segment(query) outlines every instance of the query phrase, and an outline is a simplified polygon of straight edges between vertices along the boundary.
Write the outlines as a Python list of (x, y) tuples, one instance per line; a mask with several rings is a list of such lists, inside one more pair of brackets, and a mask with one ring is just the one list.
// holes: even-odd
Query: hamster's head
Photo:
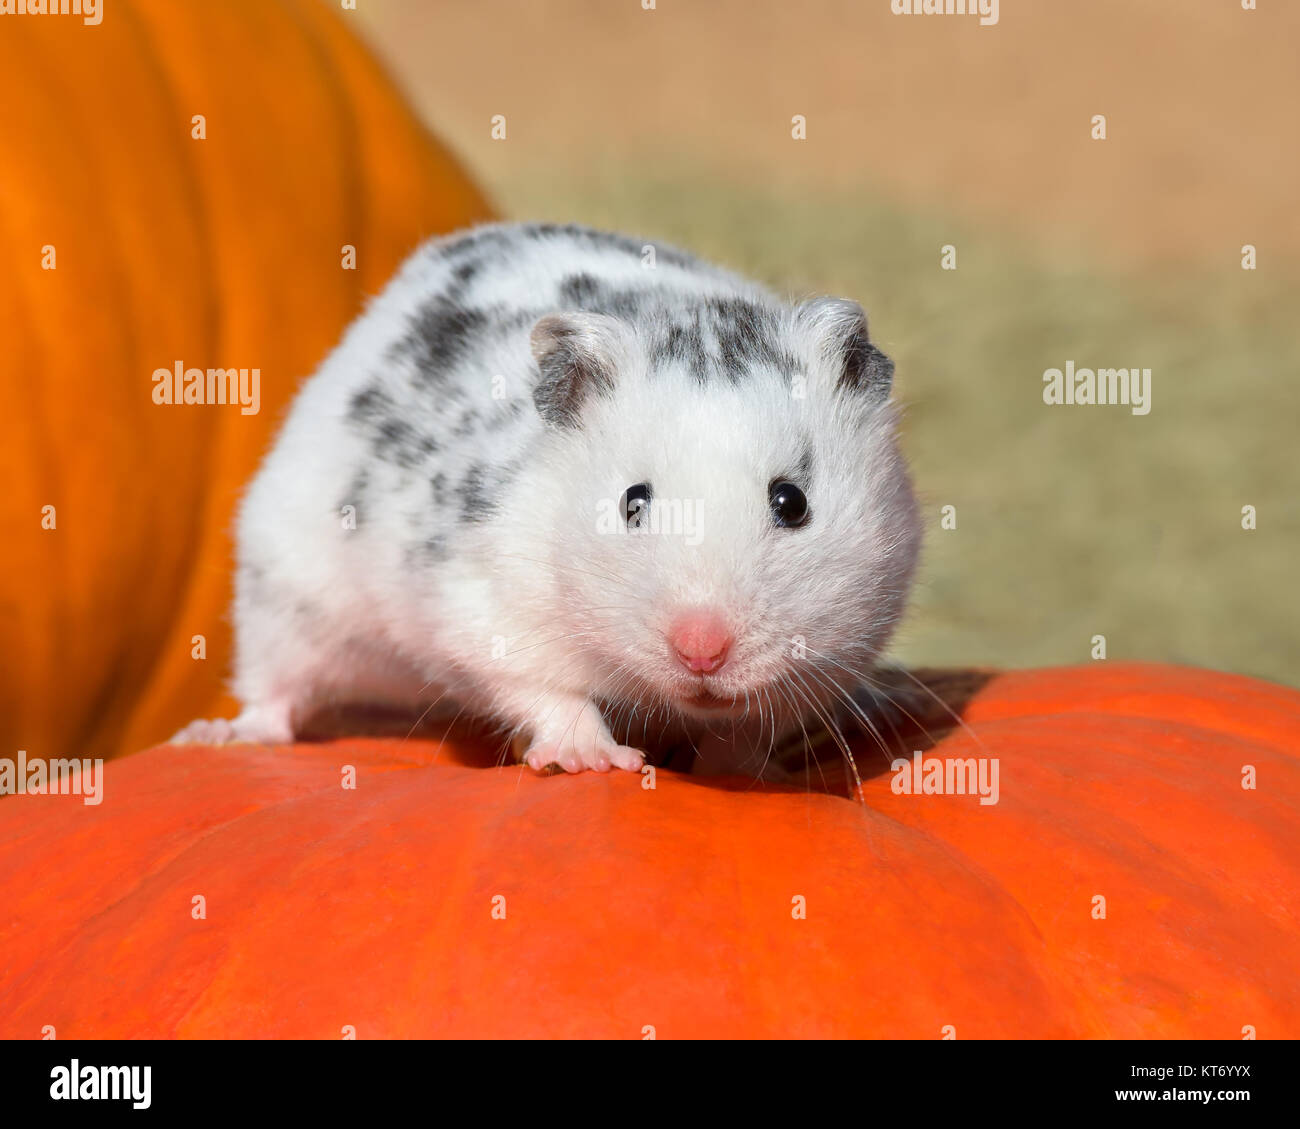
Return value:
[(548, 425), (542, 472), (558, 558), (551, 572), (558, 616), (602, 695), (706, 719), (757, 717), (786, 719), (814, 712), (862, 679), (884, 648), (904, 608), (919, 549), (920, 525), (910, 480), (895, 439), (897, 412), (889, 401), (893, 364), (869, 341), (863, 309), (851, 300), (819, 299), (794, 307), (727, 296), (629, 321), (588, 313), (548, 315), (531, 332), (540, 378), (533, 398)]

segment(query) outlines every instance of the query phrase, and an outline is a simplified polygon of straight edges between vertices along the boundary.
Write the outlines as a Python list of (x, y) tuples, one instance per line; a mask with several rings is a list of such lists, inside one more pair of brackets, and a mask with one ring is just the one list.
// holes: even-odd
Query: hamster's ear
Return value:
[(611, 390), (622, 351), (624, 330), (615, 319), (600, 314), (573, 312), (542, 316), (534, 325), (530, 337), (531, 351), (540, 371), (540, 380), (532, 394), (538, 411), (547, 423), (557, 426), (575, 427), (578, 423), (580, 409), (591, 397)]
[(889, 397), (894, 369), (893, 361), (871, 343), (868, 334), (867, 316), (861, 305), (849, 299), (831, 298), (817, 298), (804, 303), (798, 309), (798, 317), (826, 362), (838, 373), (839, 386), (851, 389), (877, 401), (883, 401)]

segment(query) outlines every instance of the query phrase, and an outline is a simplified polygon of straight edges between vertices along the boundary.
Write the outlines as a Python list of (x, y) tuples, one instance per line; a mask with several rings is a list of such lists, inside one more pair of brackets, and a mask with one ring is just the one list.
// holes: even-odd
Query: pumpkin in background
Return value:
[[(1300, 1035), (1300, 950), (1297, 931), (1300, 693), (1246, 678), (1171, 667), (1102, 663), (992, 677), (964, 708), (967, 726), (942, 738), (925, 757), (998, 757), (999, 802), (982, 807), (974, 796), (899, 796), (859, 742), (863, 806), (837, 796), (659, 772), (654, 790), (629, 773), (547, 777), (494, 765), (495, 747), (425, 741), (351, 740), (287, 747), (159, 748), (110, 763), (99, 807), (74, 796), (12, 798), (0, 804), (0, 943), (9, 969), (0, 984), (0, 1037), (35, 1038), (50, 1023), (60, 1037), (318, 1037), (489, 1036), (729, 1036), (1008, 1037), (1111, 1037), (1294, 1038)], [(356, 789), (342, 788), (346, 765), (356, 767)], [(1258, 788), (1241, 787), (1246, 765), (1256, 773)]]
[[(233, 711), (220, 688), (229, 666), (230, 528), (234, 505), (299, 382), (312, 371), (353, 316), (420, 239), (489, 217), (484, 199), (410, 112), (348, 28), (349, 14), (315, 0), (225, 0), (221, 3), (115, 0), (95, 27), (74, 16), (6, 19), (0, 44), (0, 245), (0, 300), (6, 335), (0, 354), (0, 409), (7, 424), (0, 459), (5, 550), (0, 561), (0, 746), (36, 757), (105, 756), (163, 739), (190, 718)], [(219, 406), (157, 406), (151, 373), (179, 362), (188, 367), (261, 369), (259, 413)], [(344, 244), (356, 247), (356, 270), (342, 270)], [(194, 635), (206, 636), (206, 660), (191, 658)], [(205, 118), (206, 139), (192, 137), (194, 115)], [(54, 506), (55, 529), (41, 528), (46, 506)]]

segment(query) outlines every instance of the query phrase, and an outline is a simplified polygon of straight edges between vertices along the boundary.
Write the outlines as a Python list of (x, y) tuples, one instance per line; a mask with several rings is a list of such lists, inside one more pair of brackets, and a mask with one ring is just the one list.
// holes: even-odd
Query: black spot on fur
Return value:
[(482, 418), (477, 410), (471, 407), (464, 411), (453, 429), (453, 435), (459, 438), (465, 438), (482, 429)]
[(526, 456), (520, 456), (494, 467), (483, 463), (476, 463), (470, 467), (459, 487), (460, 520), (465, 522), (486, 520), (497, 511), (502, 494), (526, 463)]
[(788, 379), (792, 378), (797, 363), (791, 354), (779, 345), (773, 315), (748, 299), (732, 297), (712, 297), (706, 301), (719, 347), (719, 364), (723, 373), (734, 383), (743, 378), (754, 365), (765, 365), (775, 369)]
[(559, 302), (561, 306), (586, 310), (594, 308), (608, 292), (605, 286), (589, 273), (579, 273), (565, 278), (561, 284), (559, 294)]
[(427, 568), (438, 564), (447, 559), (449, 555), (449, 544), (447, 536), (442, 533), (433, 533), (422, 535), (416, 532), (413, 539), (405, 544), (403, 551), (404, 561), (407, 567), (413, 569)]
[(642, 292), (627, 290), (610, 291), (603, 296), (599, 304), (593, 308), (595, 312), (603, 313), (630, 322), (636, 321), (646, 309), (648, 296)]
[(407, 421), (397, 417), (388, 417), (373, 430), (371, 447), (376, 456), (382, 460), (408, 470), (415, 469), (424, 464), (428, 458), (438, 450), (437, 441), (430, 435), (419, 430)]
[(659, 364), (669, 361), (681, 364), (702, 384), (707, 380), (709, 363), (698, 321), (690, 324), (675, 321), (669, 325), (663, 337), (657, 340), (651, 352), (652, 363)]
[(349, 418), (358, 429), (368, 437), (372, 451), (379, 460), (407, 469), (416, 468), (438, 450), (438, 444), (432, 435), (419, 429), (405, 418), (391, 396), (377, 385), (372, 384), (354, 395), (350, 403)]
[(583, 272), (568, 276), (561, 283), (557, 297), (558, 305), (563, 308), (607, 315), (629, 321), (635, 321), (646, 308), (653, 296), (641, 291), (614, 288), (588, 273)]
[(372, 423), (390, 414), (395, 408), (390, 396), (378, 384), (372, 384), (353, 395), (349, 407), (350, 418), (355, 422), (361, 424)]
[(502, 250), (510, 246), (513, 241), (513, 237), (509, 229), (481, 228), (473, 230), (454, 240), (434, 248), (433, 254), (437, 257), (453, 260), (462, 260), (475, 255), (481, 255), (494, 250)]
[(452, 282), (444, 294), (444, 301), (454, 305), (463, 305), (465, 293), (473, 279), (481, 270), (483, 265), (481, 260), (471, 260), (458, 264), (452, 271)]
[(494, 336), (507, 338), (521, 330), (529, 329), (547, 311), (539, 308), (525, 308), (510, 310), (495, 306), (492, 310), (492, 320), (488, 329)]
[(428, 537), (419, 543), (420, 550), (426, 561), (430, 563), (445, 560), (448, 554), (448, 541), (445, 534), (435, 534)]
[(469, 354), (476, 335), (481, 334), (490, 321), (484, 310), (463, 307), (440, 296), (410, 318), (410, 333), (393, 347), (397, 356), (410, 358), (416, 365), (423, 380), (428, 384), (439, 384), (449, 371)]
[(460, 520), (467, 522), (485, 520), (493, 511), (495, 501), (491, 494), (488, 470), (482, 463), (475, 463), (468, 471), (460, 487)]

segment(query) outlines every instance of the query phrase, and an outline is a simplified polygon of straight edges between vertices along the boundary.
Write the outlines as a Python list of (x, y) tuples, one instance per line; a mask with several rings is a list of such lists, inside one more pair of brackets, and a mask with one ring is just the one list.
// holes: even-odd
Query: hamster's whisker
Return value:
[(822, 780), (823, 790), (828, 790), (829, 786), (824, 774), (821, 769), (820, 761), (811, 756), (811, 739), (803, 720), (802, 713), (794, 696), (793, 687), (788, 675), (783, 672), (779, 676), (775, 686), (790, 706), (792, 712), (795, 716), (803, 736), (803, 748), (805, 763), (805, 777), (810, 777), (810, 762), (817, 767), (819, 775)]
[[(815, 707), (806, 690), (794, 681), (792, 674), (787, 683), (792, 695), (804, 703), (806, 708), (815, 711)], [(806, 759), (811, 751), (818, 743), (809, 735), (805, 726), (804, 731), (806, 741), (805, 752)], [(837, 736), (830, 726), (823, 724), (823, 729), (827, 738), (836, 742)], [(812, 761), (818, 765), (819, 774), (822, 778), (824, 788), (829, 789), (829, 785), (821, 771), (819, 760), (814, 756)], [(844, 751), (843, 739), (841, 734), (839, 740), (841, 751)], [(805, 711), (799, 711), (801, 715)], [(802, 715), (800, 721), (802, 726)]]
[[(830, 692), (831, 700), (840, 702), (848, 706), (850, 714), (868, 729), (888, 758), (889, 745), (871, 718), (852, 698), (851, 694), (826, 672), (815, 663), (808, 664), (807, 669), (819, 685)], [(894, 729), (895, 737), (899, 736)]]
[[(440, 694), (422, 710), (400, 743), (408, 741), (422, 724), (431, 711), (435, 708), (450, 691), (450, 685), (444, 687)], [(421, 693), (437, 680), (437, 675), (427, 681), (421, 688)], [(453, 725), (465, 708), (463, 705), (451, 724)]]
[[(914, 684), (928, 695), (971, 739), (987, 756), (989, 751), (979, 736), (952, 707), (928, 686), (901, 666), (887, 668), (896, 672), (911, 680)], [(887, 690), (872, 683), (872, 687), (892, 702)], [(934, 741), (934, 737), (921, 724), (920, 729), (926, 732), (927, 739)]]
[[(886, 700), (924, 734), (927, 740), (934, 744), (935, 737), (922, 721), (908, 710), (903, 704), (890, 694), (887, 687), (876, 682), (869, 671), (856, 671), (825, 654), (810, 647), (804, 647), (808, 653), (837, 667), (852, 678)], [(881, 714), (882, 718), (890, 727), (896, 739), (901, 735), (887, 714)], [(861, 710), (860, 706), (854, 701), (853, 708)]]
[[(809, 665), (809, 670), (823, 687), (831, 692), (833, 701), (838, 700), (848, 706), (850, 716), (862, 730), (873, 738), (887, 762), (892, 763), (891, 748), (871, 718), (853, 699), (846, 689), (831, 679), (821, 677), (827, 673), (818, 668), (815, 663)], [(894, 733), (898, 739), (897, 729)]]
[(813, 701), (814, 697), (797, 670), (791, 668), (790, 673), (806, 691), (806, 699), (828, 730), (834, 737), (848, 763), (856, 786), (860, 793), (862, 782), (849, 746), (842, 733), (831, 718), (821, 712), (821, 708)]
[(778, 732), (778, 712), (775, 704), (772, 700), (770, 687), (764, 685), (763, 690), (764, 695), (767, 699), (772, 726), (772, 734), (762, 768), (766, 767), (767, 762), (770, 758), (777, 742)]
[(770, 762), (775, 751), (777, 740), (777, 708), (772, 699), (771, 687), (763, 686), (763, 692), (768, 701), (770, 714), (772, 719), (772, 735), (762, 762), (757, 773), (760, 778)]

